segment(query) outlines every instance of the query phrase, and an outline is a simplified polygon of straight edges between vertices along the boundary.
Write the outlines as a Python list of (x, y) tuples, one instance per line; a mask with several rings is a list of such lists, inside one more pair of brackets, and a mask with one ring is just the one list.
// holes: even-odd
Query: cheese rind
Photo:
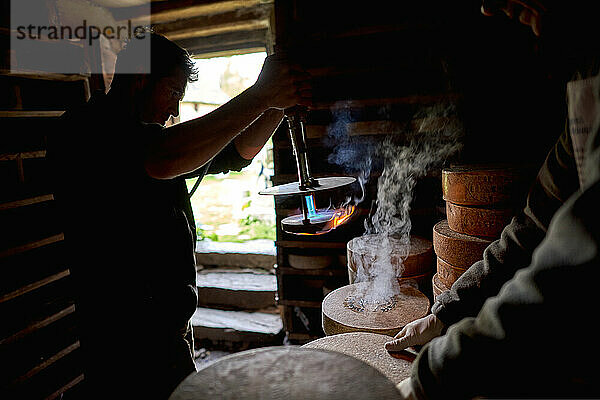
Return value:
[(448, 225), (451, 230), (468, 235), (497, 238), (503, 229), (510, 221), (514, 213), (512, 209), (499, 208), (501, 209), (477, 207), (468, 207), (446, 202), (446, 210)]
[(438, 278), (442, 284), (446, 287), (451, 287), (454, 282), (467, 270), (465, 269), (456, 267), (446, 262), (439, 257), (437, 257), (437, 274)]
[(518, 169), (513, 167), (464, 165), (447, 168), (442, 169), (442, 190), (444, 200), (454, 203), (454, 204), (475, 206), (480, 205), (494, 205), (507, 204), (512, 202), (522, 194), (525, 179)]
[(474, 263), (482, 259), (484, 250), (492, 243), (493, 239), (463, 234), (450, 229), (447, 220), (441, 220), (433, 227), (433, 248), (437, 257), (458, 268), (468, 269)]
[(301, 346), (303, 348), (320, 349), (339, 352), (356, 358), (368, 364), (377, 369), (396, 384), (409, 377), (411, 370), (411, 362), (406, 359), (400, 359), (392, 356), (385, 348), (385, 344), (394, 338), (390, 336), (365, 332), (353, 332), (323, 337)]

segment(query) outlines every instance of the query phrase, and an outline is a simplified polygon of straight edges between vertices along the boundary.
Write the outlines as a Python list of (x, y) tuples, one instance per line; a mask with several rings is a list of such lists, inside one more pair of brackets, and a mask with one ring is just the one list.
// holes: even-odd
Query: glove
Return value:
[(396, 386), (398, 390), (400, 393), (400, 398), (403, 400), (418, 400), (418, 398), (415, 392), (413, 387), (411, 378), (407, 378), (402, 381)]
[(434, 338), (440, 336), (445, 326), (434, 314), (430, 314), (425, 317), (414, 321), (408, 324), (396, 335), (392, 341), (385, 343), (386, 350), (391, 351), (400, 351), (415, 345), (424, 345)]

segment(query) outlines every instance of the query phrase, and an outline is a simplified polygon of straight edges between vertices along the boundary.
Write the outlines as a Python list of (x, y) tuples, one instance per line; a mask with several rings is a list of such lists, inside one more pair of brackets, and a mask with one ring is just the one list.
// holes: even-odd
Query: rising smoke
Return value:
[[(375, 235), (377, 245), (363, 251), (376, 253), (363, 265), (358, 261), (356, 282), (370, 282), (364, 295), (366, 302), (372, 304), (374, 308), (399, 292), (398, 280), (403, 270), (401, 263), (409, 254), (411, 228), (410, 209), (417, 180), (436, 168), (440, 168), (442, 164), (461, 149), (462, 125), (458, 119), (455, 104), (439, 104), (419, 110), (402, 130), (393, 135), (389, 135), (382, 141), (369, 141), (360, 143), (360, 138), (344, 135), (343, 127), (349, 121), (345, 111), (340, 112), (330, 127), (329, 136), (339, 142), (329, 158), (329, 162), (344, 166), (351, 173), (358, 173), (358, 179), (362, 186), (370, 179), (372, 167), (377, 164), (383, 164), (383, 171), (377, 182), (377, 192), (376, 209), (365, 221), (365, 235)], [(362, 197), (355, 197), (355, 203), (364, 200), (364, 185)]]

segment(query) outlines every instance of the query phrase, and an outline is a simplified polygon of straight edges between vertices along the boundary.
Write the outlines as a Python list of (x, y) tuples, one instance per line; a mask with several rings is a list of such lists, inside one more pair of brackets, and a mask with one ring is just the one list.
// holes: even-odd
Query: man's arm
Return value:
[(277, 117), (275, 113), (269, 111), (265, 117), (261, 118), (268, 109), (282, 110), (297, 104), (305, 104), (310, 92), (308, 88), (306, 75), (292, 70), (288, 65), (271, 57), (266, 60), (257, 83), (214, 111), (202, 117), (166, 129), (166, 134), (149, 145), (144, 164), (146, 171), (151, 177), (159, 179), (170, 179), (196, 170), (209, 161), (242, 131), (246, 130), (239, 142), (239, 150), (248, 156), (268, 139), (267, 132), (256, 129), (245, 130), (255, 122), (260, 126), (272, 126)]
[(436, 338), (426, 345), (413, 365), (411, 383), (418, 398), (470, 398), (474, 396), (497, 397), (552, 397), (575, 398), (581, 396), (597, 396), (599, 392), (596, 361), (600, 355), (594, 324), (597, 308), (594, 298), (599, 277), (600, 248), (599, 215), (596, 209), (600, 201), (600, 181), (583, 192), (577, 192), (557, 213), (550, 225), (547, 236), (535, 252), (530, 266), (519, 271), (512, 280), (502, 287), (498, 295), (487, 300), (479, 314), (473, 318), (466, 318), (449, 328), (445, 336)]
[(283, 118), (283, 111), (276, 109), (270, 109), (266, 111), (240, 134), (234, 140), (235, 146), (240, 155), (244, 158), (249, 160), (255, 157), (260, 151), (266, 142), (280, 124)]

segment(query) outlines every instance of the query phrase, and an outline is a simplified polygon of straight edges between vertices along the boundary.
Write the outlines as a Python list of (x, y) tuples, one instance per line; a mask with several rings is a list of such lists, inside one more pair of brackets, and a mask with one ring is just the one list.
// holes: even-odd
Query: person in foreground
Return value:
[[(599, 350), (596, 331), (592, 324), (597, 313), (594, 300), (600, 276), (600, 120), (600, 80), (597, 64), (568, 83), (568, 127), (548, 155), (528, 195), (526, 206), (503, 231), (500, 238), (485, 250), (483, 259), (472, 266), (453, 284), (450, 290), (438, 296), (430, 315), (409, 324), (384, 346), (390, 351), (399, 351), (413, 345), (424, 345), (413, 365), (411, 377), (397, 385), (404, 399), (471, 398), (476, 396), (514, 398), (555, 398), (600, 397), (600, 383), (597, 378)], [(543, 36), (547, 32), (543, 17), (554, 6), (555, 15), (565, 19), (563, 35), (554, 35), (575, 46), (590, 43), (591, 37), (586, 35), (594, 25), (586, 25), (581, 2), (556, 2), (546, 5), (536, 1), (484, 1), (482, 10), (485, 15), (503, 13), (531, 27), (534, 34)], [(571, 10), (562, 15), (557, 10)]]

